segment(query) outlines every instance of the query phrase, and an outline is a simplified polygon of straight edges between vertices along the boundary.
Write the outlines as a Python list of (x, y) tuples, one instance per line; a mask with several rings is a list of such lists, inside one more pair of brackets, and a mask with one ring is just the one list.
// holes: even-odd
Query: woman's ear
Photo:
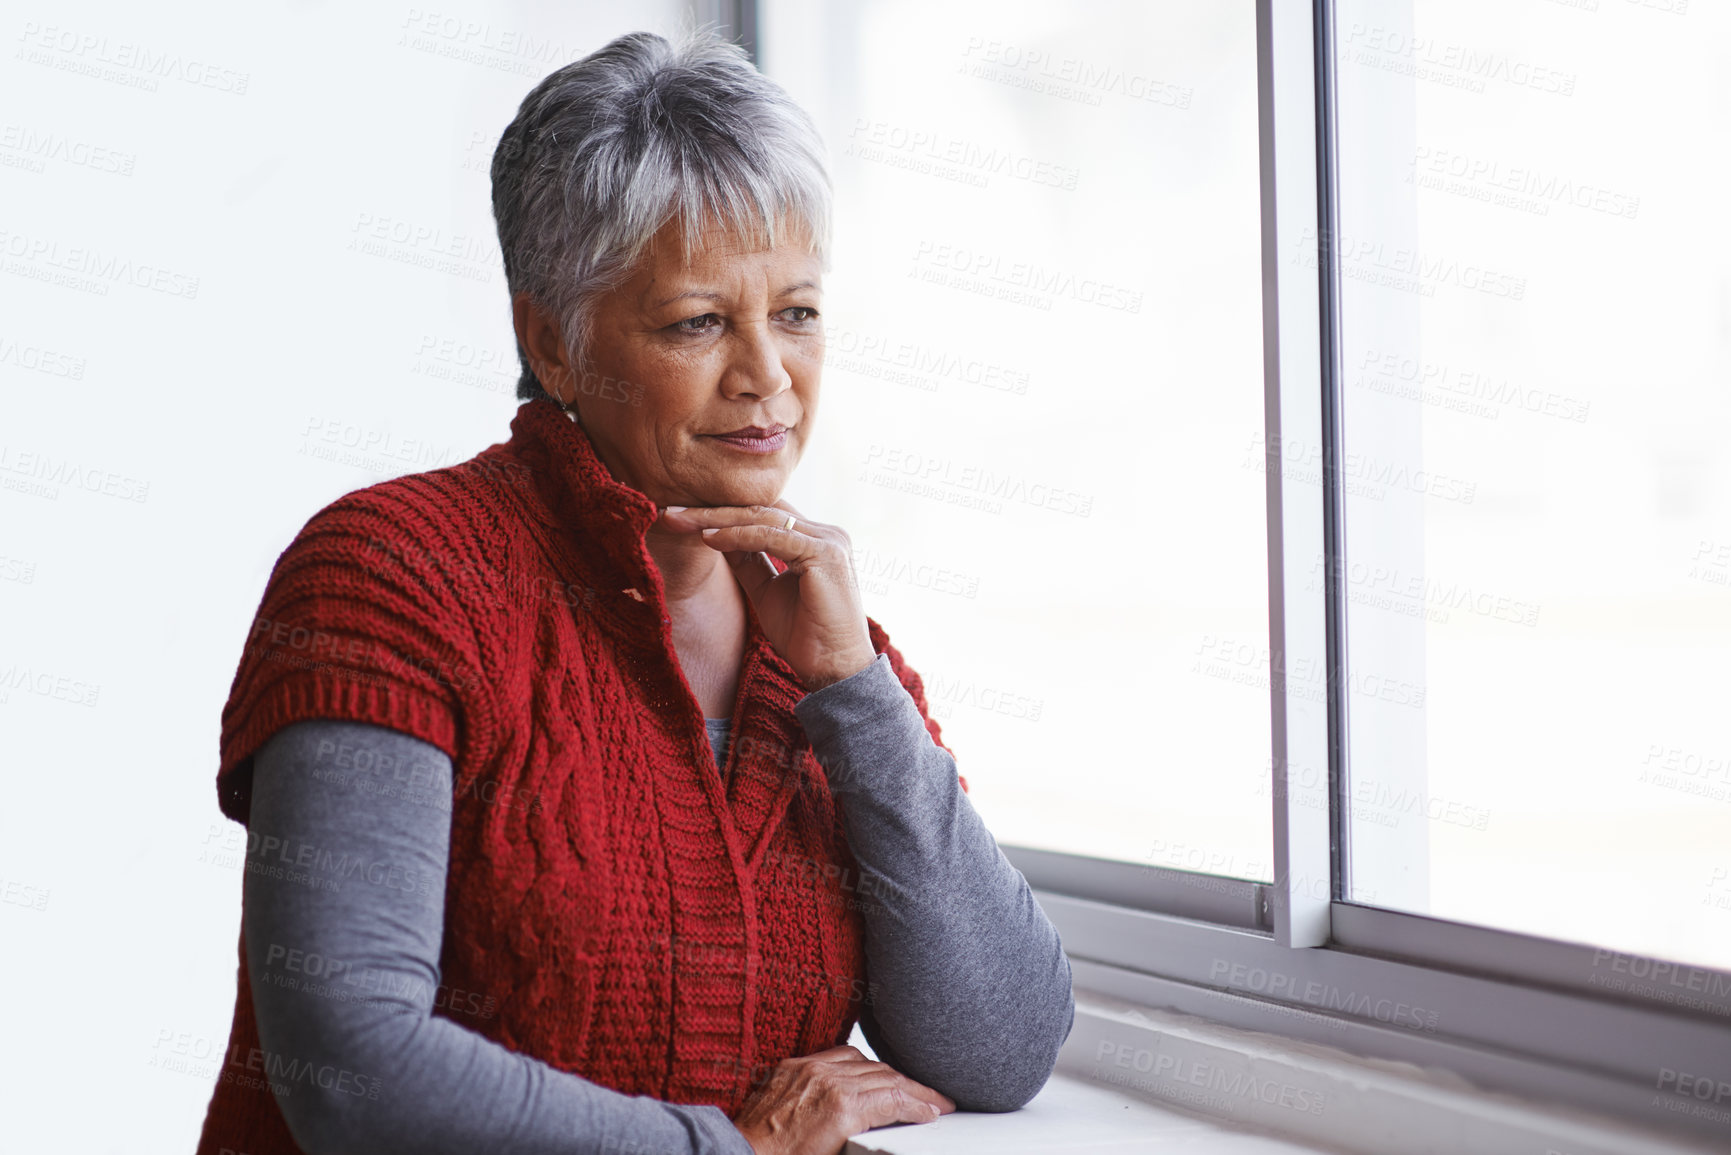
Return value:
[(513, 324), (519, 346), (528, 358), (531, 368), (543, 389), (562, 403), (567, 404), (575, 399), (574, 377), (567, 359), (565, 346), (558, 321), (537, 305), (527, 292), (520, 292), (513, 297)]

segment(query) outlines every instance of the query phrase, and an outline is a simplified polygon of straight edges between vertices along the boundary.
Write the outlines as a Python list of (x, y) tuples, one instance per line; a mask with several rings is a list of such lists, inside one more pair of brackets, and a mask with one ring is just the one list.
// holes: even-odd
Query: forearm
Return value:
[(957, 784), (955, 759), (933, 742), (911, 697), (897, 680), (887, 657), (880, 656), (870, 668), (805, 697), (795, 709), (830, 780), (861, 875), (860, 907), (865, 924), (867, 965), (875, 991), (870, 1011), (888, 1062), (972, 1109), (1009, 1110), (1024, 1104), (1046, 1080), (1074, 1018), (1069, 966), (1056, 931)]
[[(243, 929), (262, 1049), (279, 1069), (335, 1072), (331, 1079), (279, 1080), (278, 1101), (298, 1142), (316, 1155), (354, 1151), (465, 1155), (478, 1151), (566, 1155), (591, 1152), (750, 1155), (750, 1147), (719, 1110), (620, 1094), (496, 1044), (450, 1018), (434, 1016), (449, 836), (450, 762), (437, 748), (384, 728), (323, 720), (292, 725), (269, 740), (256, 758), (249, 847), (274, 843), (290, 855), (306, 846), (314, 863), (380, 863), (383, 868), (323, 879), (316, 867), (297, 873), (247, 869)], [(312, 776), (340, 743), (354, 766), (415, 766), (418, 781), (435, 785), (412, 792), (369, 789), (365, 772)], [(412, 886), (371, 884), (368, 877), (414, 880)]]

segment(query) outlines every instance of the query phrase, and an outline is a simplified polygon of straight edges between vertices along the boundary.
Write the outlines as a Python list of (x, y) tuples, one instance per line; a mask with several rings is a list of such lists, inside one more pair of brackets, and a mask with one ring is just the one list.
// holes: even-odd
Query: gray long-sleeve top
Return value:
[[(315, 1155), (347, 1153), (582, 1155), (605, 1152), (752, 1155), (750, 1146), (720, 1109), (625, 1095), (501, 1046), (432, 1010), (437, 999), (451, 815), (421, 794), (379, 788), (361, 775), (334, 776), (316, 771), (321, 743), (342, 742), (355, 751), (354, 766), (432, 768), (431, 781), (450, 785), (450, 760), (439, 749), (388, 728), (322, 719), (291, 725), (271, 736), (256, 756), (248, 852), (274, 838), (330, 853), (388, 860), (428, 885), (322, 887), (247, 863), (244, 934), (261, 1044), (266, 1051), (364, 1074), (377, 1081), (377, 1098), (299, 1084), (277, 1099), (297, 1143)], [(870, 902), (861, 904), (870, 995), (861, 1008), (861, 1027), (880, 1060), (953, 1098), (962, 1109), (1001, 1111), (1021, 1107), (1045, 1084), (1074, 1019), (1069, 968), (1056, 932), (959, 787), (954, 759), (934, 742), (884, 654), (864, 670), (804, 697), (794, 709), (828, 775)], [(717, 766), (725, 763), (726, 719), (709, 719)]]

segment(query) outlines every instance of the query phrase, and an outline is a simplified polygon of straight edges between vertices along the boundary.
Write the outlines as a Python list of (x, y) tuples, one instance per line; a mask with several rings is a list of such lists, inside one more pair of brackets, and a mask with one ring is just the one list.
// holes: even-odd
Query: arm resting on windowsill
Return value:
[(933, 741), (916, 704), (897, 678), (887, 655), (881, 654), (866, 669), (805, 696), (794, 709), (828, 775), (854, 855), (861, 869), (868, 977), (875, 989), (860, 1024), (878, 1057), (903, 1073), (950, 1096), (965, 1110), (1009, 1111), (1027, 1104), (1047, 1081), (1074, 1018), (1070, 968), (1055, 928), (1035, 901), (1024, 877), (1007, 861), (958, 783), (955, 759)]
[[(311, 847), (310, 861), (384, 863), (380, 877), (415, 881), (410, 888), (370, 883), (371, 871), (350, 871), (326, 881), (315, 865), (298, 873), (247, 863), (242, 923), (262, 1049), (297, 1066), (349, 1072), (349, 1079), (293, 1080), (277, 1100), (297, 1144), (315, 1155), (415, 1153), (419, 1155), (571, 1155), (626, 1151), (750, 1155), (753, 1149), (718, 1107), (671, 1104), (616, 1092), (494, 1043), (449, 1018), (431, 1015), (438, 986), (450, 833), (450, 810), (432, 801), (450, 790), (450, 761), (441, 750), (390, 729), (353, 722), (309, 721), (285, 727), (264, 744), (255, 759), (249, 847), (274, 837), (293, 861), (300, 847)], [(322, 743), (352, 751), (355, 766), (433, 766), (435, 789), (418, 797), (366, 790), (366, 773), (314, 776)]]

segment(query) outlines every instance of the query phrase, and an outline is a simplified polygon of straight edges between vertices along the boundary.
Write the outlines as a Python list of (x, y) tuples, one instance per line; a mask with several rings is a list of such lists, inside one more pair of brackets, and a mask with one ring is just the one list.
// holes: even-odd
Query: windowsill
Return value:
[(844, 1155), (909, 1155), (988, 1151), (1002, 1155), (1033, 1155), (1038, 1152), (1097, 1152), (1121, 1155), (1144, 1151), (1175, 1155), (1312, 1155), (1320, 1149), (1237, 1131), (1208, 1120), (1154, 1104), (1081, 1076), (1058, 1072), (1024, 1109), (1004, 1114), (957, 1112), (930, 1123), (882, 1128), (854, 1137)]
[(1143, 1151), (1197, 1155), (1312, 1155), (1316, 1152), (1363, 1152), (1367, 1155), (1418, 1155), (1436, 1150), (1566, 1152), (1570, 1155), (1699, 1155), (1711, 1148), (1611, 1119), (1477, 1088), (1454, 1075), (1404, 1062), (1363, 1058), (1339, 1049), (1263, 1032), (1241, 1030), (1192, 1015), (1140, 1006), (1097, 992), (1076, 990), (1076, 1022), (1046, 1087), (1022, 1110), (999, 1114), (957, 1112), (927, 1124), (882, 1128), (853, 1137), (847, 1155), (922, 1155), (986, 1150), (1012, 1154), (1048, 1151), (1126, 1154)]

